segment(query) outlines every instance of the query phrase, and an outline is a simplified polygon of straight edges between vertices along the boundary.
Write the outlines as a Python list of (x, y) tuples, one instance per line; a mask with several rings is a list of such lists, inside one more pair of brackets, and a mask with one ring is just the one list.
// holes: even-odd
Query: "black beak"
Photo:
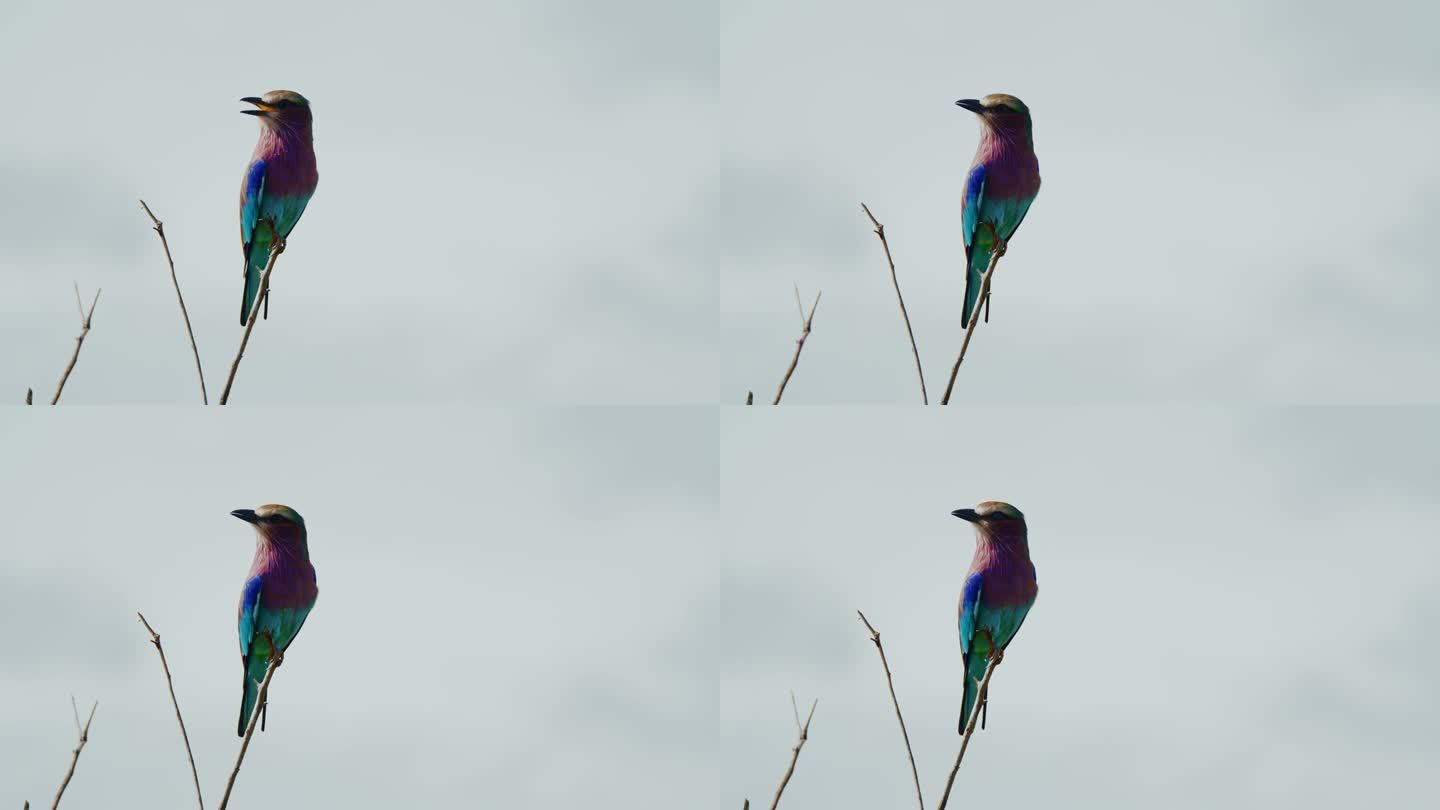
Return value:
[(249, 523), (254, 524), (258, 523), (259, 519), (255, 511), (251, 509), (238, 509), (231, 512), (230, 514), (235, 517)]
[(966, 509), (958, 509), (951, 512), (952, 516), (974, 523), (979, 522), (981, 518), (974, 509), (964, 508)]
[[(239, 100), (253, 105), (259, 106), (263, 104), (263, 99), (256, 97), (246, 97)], [(243, 114), (262, 116), (266, 115), (267, 111), (263, 109), (257, 109), (255, 110), (241, 110)]]
[(978, 114), (982, 113), (985, 109), (979, 100), (975, 99), (961, 99), (956, 101), (956, 105)]

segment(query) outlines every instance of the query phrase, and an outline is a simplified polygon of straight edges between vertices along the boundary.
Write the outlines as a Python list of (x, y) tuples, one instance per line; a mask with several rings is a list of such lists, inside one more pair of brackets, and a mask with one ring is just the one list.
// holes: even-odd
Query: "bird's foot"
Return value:
[(1006, 254), (1008, 247), (1006, 240), (1000, 239), (998, 237), (994, 239), (993, 247), (993, 251), (995, 255), (1003, 257)]

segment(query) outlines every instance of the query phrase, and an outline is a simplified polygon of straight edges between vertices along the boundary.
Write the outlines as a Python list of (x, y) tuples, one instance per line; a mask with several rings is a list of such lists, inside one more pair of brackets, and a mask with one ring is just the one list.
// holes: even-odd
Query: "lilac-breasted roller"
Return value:
[[(245, 325), (259, 291), (259, 285), (273, 242), (285, 240), (300, 218), (319, 182), (312, 136), (312, 113), (308, 101), (298, 93), (286, 90), (273, 90), (260, 97), (247, 97), (240, 100), (255, 105), (258, 109), (241, 111), (260, 118), (260, 136), (242, 182), (240, 198), (240, 228), (244, 258), (244, 285), (240, 324)], [(268, 292), (264, 306), (268, 317)]]
[(244, 686), (238, 733), (242, 737), (254, 709), (260, 686), (274, 650), (284, 651), (301, 629), (318, 596), (315, 571), (309, 559), (306, 527), (302, 517), (287, 505), (267, 504), (255, 509), (240, 509), (230, 512), (234, 516), (255, 526), (257, 541), (254, 559), (243, 588), (239, 606), (239, 635), (244, 675)]
[(964, 582), (959, 605), (959, 629), (961, 653), (965, 672), (959, 729), (962, 734), (975, 705), (979, 685), (994, 649), (1003, 650), (1015, 636), (1037, 596), (1036, 573), (1029, 555), (1026, 523), (1023, 514), (1011, 504), (986, 500), (973, 509), (957, 509), (950, 514), (975, 524), (977, 543), (971, 566)]
[(992, 94), (980, 99), (960, 99), (956, 104), (977, 114), (981, 123), (980, 141), (966, 180), (962, 211), (962, 232), (966, 252), (967, 270), (963, 318), (968, 324), (980, 293), (982, 280), (998, 238), (1002, 255), (1006, 245), (1020, 225), (1040, 188), (1038, 161), (1034, 152), (1031, 116), (1027, 106), (1017, 98), (1006, 94)]

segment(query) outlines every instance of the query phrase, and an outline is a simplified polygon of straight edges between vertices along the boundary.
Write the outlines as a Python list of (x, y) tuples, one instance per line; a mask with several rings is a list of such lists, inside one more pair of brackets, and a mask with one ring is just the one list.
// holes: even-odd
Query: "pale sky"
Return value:
[(792, 281), (808, 299), (824, 289), (812, 336), (784, 399), (789, 403), (920, 402), (912, 359), (880, 246), (859, 207), (864, 200), (886, 226), (932, 393), (941, 390), (960, 345), (964, 258), (959, 226), (963, 180), (977, 141), (977, 121), (953, 101), (999, 91), (1020, 96), (1032, 110), (1043, 188), (995, 274), (992, 321), (977, 334), (957, 384), (956, 401), (982, 403), (1346, 403), (1435, 402), (1440, 395), (1433, 359), (1440, 333), (1431, 305), (1440, 294), (1428, 224), (1440, 215), (1440, 158), (1431, 135), (1440, 128), (1439, 5), (1410, 0), (1365, 3), (1225, 0), (1217, 3), (1053, 2), (890, 4), (790, 0), (727, 4), (721, 88), (725, 141), (713, 212), (720, 224), (722, 397), (738, 403), (749, 389), (772, 396), (799, 331)]
[(8, 493), (0, 558), (0, 743), (0, 804), (48, 806), (75, 744), (69, 697), (101, 703), (64, 807), (193, 807), (193, 788), (157, 658), (134, 614), (140, 609), (162, 635), (210, 807), (215, 804), (235, 756), (241, 677), (234, 611), (254, 547), (253, 531), (228, 512), (274, 500), (291, 505), (306, 518), (321, 596), (274, 680), (267, 732), (254, 740), (231, 807), (562, 807), (663, 807), (708, 779), (714, 703), (713, 662), (691, 642), (690, 605), (714, 578), (715, 431), (713, 417), (685, 409), (507, 410), (483, 409), (270, 409), (261, 428), (183, 408), (85, 410), (4, 428), (0, 490)]
[(137, 203), (143, 196), (165, 222), (213, 392), (239, 341), (238, 189), (258, 131), (238, 99), (283, 86), (304, 93), (313, 104), (320, 186), (276, 268), (270, 320), (257, 326), (233, 403), (687, 403), (712, 401), (715, 306), (712, 269), (689, 225), (700, 179), (714, 174), (715, 14), (660, 0), (628, 0), (601, 13), (581, 0), (387, 5), (289, 2), (260, 33), (231, 7), (176, 2), (55, 4), (18, 0), (0, 9), (0, 69), (17, 78), (5, 90), (11, 123), (0, 132), (0, 345), (1, 401), (20, 401), (26, 386), (50, 394), (78, 331), (71, 283), (104, 288), (91, 334), (64, 399), (76, 403), (200, 401), (193, 365), (159, 243)]
[[(163, 635), (212, 807), (234, 754), (239, 685), (234, 609), (254, 541), (230, 510), (287, 501), (310, 523), (321, 600), (276, 681), (268, 732), (253, 746), (234, 807), (558, 807), (732, 810), (769, 801), (794, 741), (788, 694), (821, 703), (784, 810), (906, 807), (913, 798), (878, 660), (853, 612), (863, 608), (884, 634), (932, 809), (955, 747), (958, 659), (953, 608), (974, 539), (951, 509), (1009, 499), (1030, 515), (1041, 597), (997, 678), (989, 721), (960, 774), (965, 805), (1164, 807), (1413, 807), (1433, 793), (1437, 598), (1440, 429), (1440, 283), (1429, 232), (1440, 213), (1440, 6), (1418, 0), (1008, 4), (657, 0), (350, 4), (295, 0), (268, 18), (169, 0), (123, 5), (9, 0), (0, 7), (0, 69), (10, 76), (0, 137), (0, 404), (49, 399), (78, 332), (71, 284), (105, 291), (63, 402), (96, 407), (47, 412), (0, 406), (0, 614), (0, 804), (47, 801), (74, 745), (68, 696), (102, 704), (65, 806), (188, 806), (191, 791), (159, 667), (133, 612), (143, 610)], [(233, 395), (243, 415), (195, 412), (199, 390), (161, 247), (136, 201), (143, 196), (165, 222), (215, 401), (239, 339), (237, 189), (258, 132), (238, 99), (279, 88), (312, 101), (321, 185), (276, 269), (271, 318), (256, 329)], [(919, 391), (887, 269), (860, 202), (885, 222), (935, 402), (961, 339), (960, 196), (978, 125), (955, 99), (1011, 92), (1031, 106), (1044, 187), (996, 273), (992, 323), (981, 326), (956, 388), (961, 414), (916, 413)], [(800, 328), (792, 285), (824, 300), (785, 400), (795, 414), (716, 406), (773, 397)]]
[(854, 611), (861, 608), (882, 633), (929, 807), (934, 807), (958, 747), (959, 657), (955, 604), (974, 548), (973, 529), (948, 513), (990, 498), (1012, 502), (1026, 513), (1040, 597), (994, 677), (988, 728), (973, 740), (957, 784), (959, 806), (1144, 808), (1426, 806), (1433, 795), (1440, 702), (1432, 683), (1440, 661), (1430, 640), (1440, 616), (1440, 556), (1432, 539), (1440, 513), (1440, 416), (1435, 409), (975, 409), (965, 424), (925, 412), (898, 419), (893, 409), (870, 408), (768, 415), (730, 408), (721, 431), (722, 572), (710, 616), (721, 659), (721, 808), (772, 796), (795, 737), (788, 692), (820, 704), (782, 808), (914, 808), (911, 778), (878, 657)]

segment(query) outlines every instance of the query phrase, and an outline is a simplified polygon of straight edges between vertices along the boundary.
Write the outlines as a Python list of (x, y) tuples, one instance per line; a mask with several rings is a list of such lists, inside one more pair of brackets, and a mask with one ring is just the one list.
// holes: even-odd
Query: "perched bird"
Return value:
[[(240, 201), (240, 226), (244, 258), (244, 288), (240, 324), (245, 325), (259, 290), (259, 285), (273, 243), (285, 240), (300, 218), (318, 183), (312, 133), (312, 114), (308, 100), (296, 92), (275, 89), (261, 97), (247, 97), (240, 100), (255, 105), (257, 109), (241, 111), (260, 118), (260, 136), (242, 182)], [(268, 295), (265, 302), (265, 313), (268, 318)]]
[(315, 603), (318, 593), (315, 571), (309, 560), (306, 526), (301, 516), (288, 506), (267, 503), (254, 510), (240, 509), (232, 511), (232, 515), (255, 526), (257, 540), (255, 556), (243, 588), (239, 606), (239, 635), (244, 673), (244, 687), (238, 734), (243, 736), (257, 700), (259, 684), (263, 679), (273, 653), (285, 650), (298, 633)]
[(1031, 117), (1027, 106), (1016, 97), (1005, 94), (992, 94), (980, 99), (960, 99), (955, 104), (978, 114), (981, 124), (981, 138), (966, 181), (962, 212), (962, 226), (967, 262), (964, 321), (968, 325), (980, 293), (982, 280), (998, 238), (1000, 254), (1023, 220), (1040, 187), (1038, 161), (1034, 152)]
[(975, 706), (979, 684), (985, 673), (992, 651), (1004, 649), (1017, 633), (1037, 595), (1035, 568), (1030, 560), (1025, 519), (1022, 513), (1011, 504), (986, 500), (973, 509), (957, 509), (950, 514), (975, 524), (977, 537), (976, 550), (962, 590), (959, 607), (960, 644), (965, 672), (959, 729), (962, 734)]

